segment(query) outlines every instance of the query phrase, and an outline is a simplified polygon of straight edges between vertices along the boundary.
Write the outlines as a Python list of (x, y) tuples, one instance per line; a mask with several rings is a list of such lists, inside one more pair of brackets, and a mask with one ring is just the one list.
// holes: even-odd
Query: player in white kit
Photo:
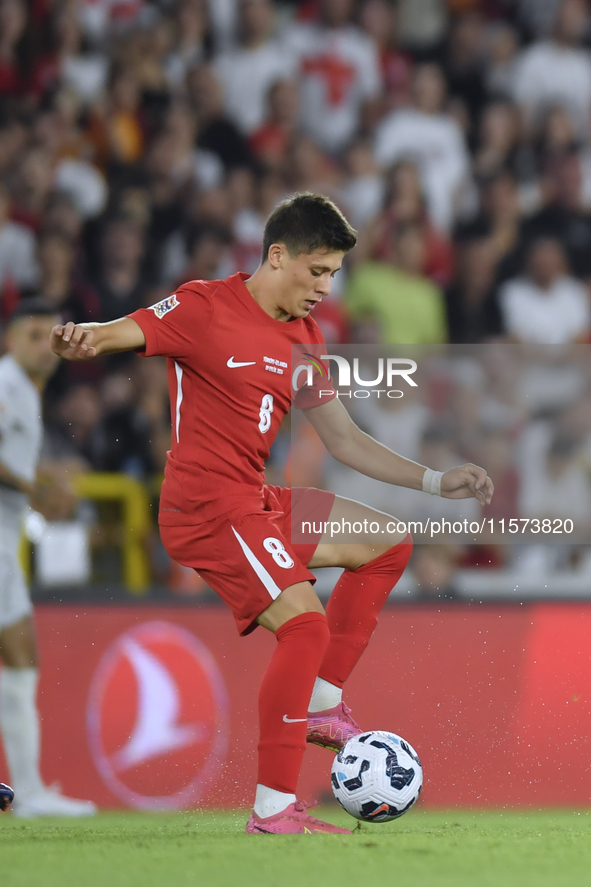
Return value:
[(43, 434), (41, 394), (58, 361), (49, 346), (49, 335), (58, 318), (54, 309), (39, 299), (32, 299), (20, 304), (10, 319), (6, 329), (5, 344), (7, 352), (0, 360), (0, 662), (0, 728), (12, 784), (15, 790), (14, 814), (18, 816), (77, 816), (93, 814), (96, 809), (92, 802), (70, 799), (44, 785), (39, 769), (40, 729), (36, 701), (38, 659), (31, 603), (26, 582), (18, 560), (18, 552), (22, 519), (29, 497), (35, 495), (36, 475)]

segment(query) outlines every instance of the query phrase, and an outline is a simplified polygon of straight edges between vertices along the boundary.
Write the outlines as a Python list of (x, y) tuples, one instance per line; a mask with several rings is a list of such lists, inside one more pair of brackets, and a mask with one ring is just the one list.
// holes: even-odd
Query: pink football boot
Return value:
[(305, 812), (307, 808), (315, 806), (315, 802), (310, 804), (300, 801), (296, 801), (279, 813), (265, 818), (259, 817), (256, 813), (252, 813), (246, 827), (246, 834), (351, 834), (351, 831), (316, 819)]
[(350, 708), (342, 702), (333, 708), (322, 712), (308, 712), (307, 742), (327, 748), (338, 753), (348, 740), (354, 736), (361, 734), (363, 731), (351, 716)]

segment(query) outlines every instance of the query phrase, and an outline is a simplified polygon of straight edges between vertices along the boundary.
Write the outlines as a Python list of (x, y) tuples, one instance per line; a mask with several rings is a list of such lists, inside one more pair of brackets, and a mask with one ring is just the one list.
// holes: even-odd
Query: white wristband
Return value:
[(443, 472), (439, 471), (435, 471), (427, 467), (423, 476), (422, 486), (423, 491), (432, 495), (441, 496), (441, 483)]

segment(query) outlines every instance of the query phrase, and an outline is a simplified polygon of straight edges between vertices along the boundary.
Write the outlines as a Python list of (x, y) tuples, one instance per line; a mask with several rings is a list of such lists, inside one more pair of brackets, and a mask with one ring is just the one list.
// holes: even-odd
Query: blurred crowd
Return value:
[[(0, 324), (19, 300), (38, 293), (54, 303), (65, 321), (108, 321), (165, 297), (185, 279), (222, 277), (258, 266), (264, 219), (281, 198), (297, 190), (321, 191), (335, 200), (359, 231), (359, 242), (336, 279), (333, 293), (314, 313), (328, 342), (394, 344), (514, 342), (557, 345), (591, 341), (591, 3), (579, 0), (183, 0), (0, 0)], [(75, 459), (89, 469), (123, 471), (145, 479), (163, 470), (169, 424), (165, 369), (161, 362), (115, 357), (94, 363), (62, 366), (47, 391), (47, 455)], [(286, 445), (279, 441), (271, 471), (274, 480), (287, 480)]]

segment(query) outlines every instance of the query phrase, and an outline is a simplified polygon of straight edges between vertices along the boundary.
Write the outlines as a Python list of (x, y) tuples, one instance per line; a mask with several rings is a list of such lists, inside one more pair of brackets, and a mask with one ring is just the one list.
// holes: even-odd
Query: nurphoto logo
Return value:
[[(373, 372), (364, 358), (362, 370), (359, 357), (353, 358), (352, 364), (347, 358), (336, 354), (324, 354), (317, 356), (307, 352), (301, 352), (306, 363), (300, 363), (294, 370), (292, 376), (292, 388), (296, 391), (305, 386), (312, 386), (318, 383), (318, 379), (315, 380), (315, 371), (324, 379), (331, 380), (331, 361), (335, 362), (337, 369), (337, 397), (348, 397), (365, 398), (375, 394), (378, 398), (383, 394), (388, 397), (399, 398), (404, 397), (404, 391), (394, 387), (402, 380), (409, 386), (417, 388), (417, 382), (411, 377), (418, 370), (416, 361), (406, 358), (378, 358)], [(334, 389), (318, 390), (319, 398), (332, 396)], [(362, 378), (362, 371), (364, 375), (369, 372), (375, 374), (375, 378)], [(352, 391), (341, 390), (353, 387), (351, 379), (359, 388)], [(379, 388), (384, 382), (386, 387)]]

